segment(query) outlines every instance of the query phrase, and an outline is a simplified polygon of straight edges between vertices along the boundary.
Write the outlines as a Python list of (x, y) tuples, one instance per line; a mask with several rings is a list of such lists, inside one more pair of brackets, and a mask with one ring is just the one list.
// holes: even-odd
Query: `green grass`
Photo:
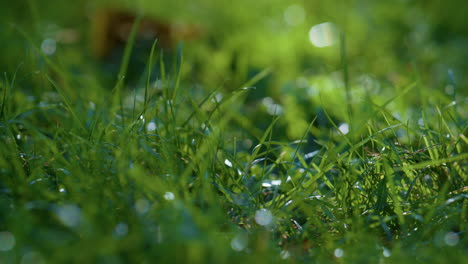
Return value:
[[(271, 53), (271, 61), (259, 54), (244, 63), (248, 49), (261, 50), (261, 44), (248, 46), (244, 41), (226, 40), (219, 49), (202, 42), (180, 48), (169, 58), (162, 58), (157, 41), (146, 51), (131, 49), (134, 41), (130, 38), (118, 72), (110, 82), (98, 65), (81, 57), (84, 47), (64, 47), (51, 57), (41, 52), (39, 32), (18, 25), (15, 35), (28, 52), (9, 66), (0, 83), (0, 263), (241, 263), (303, 263), (464, 263), (468, 257), (468, 182), (467, 169), (468, 151), (466, 93), (463, 82), (455, 79), (453, 71), (440, 82), (424, 67), (432, 62), (415, 63), (408, 73), (400, 74), (394, 82), (379, 75), (387, 66), (359, 74), (355, 43), (342, 41), (335, 50), (323, 50), (323, 68), (311, 74), (307, 70), (311, 65), (300, 65), (283, 73), (279, 55)], [(145, 67), (138, 69), (141, 82), (132, 83), (123, 77), (131, 69), (134, 56), (146, 62)], [(405, 64), (395, 54), (387, 54), (398, 67)], [(237, 60), (237, 68), (231, 69), (222, 61)], [(361, 31), (349, 29), (347, 40)], [(445, 94), (444, 85), (450, 85), (454, 92)], [(212, 56), (196, 57), (210, 50)], [(269, 12), (283, 9), (274, 5)]]

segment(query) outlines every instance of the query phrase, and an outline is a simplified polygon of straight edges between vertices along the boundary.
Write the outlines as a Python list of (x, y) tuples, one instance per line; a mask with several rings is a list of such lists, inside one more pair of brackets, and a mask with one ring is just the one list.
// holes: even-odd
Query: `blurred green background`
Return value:
[[(271, 68), (271, 74), (257, 85), (257, 90), (249, 96), (253, 103), (267, 97), (263, 104), (272, 112), (273, 106), (282, 105), (296, 114), (318, 112), (316, 105), (342, 106), (345, 99), (343, 86), (350, 86), (353, 101), (365, 100), (365, 95), (373, 96), (376, 102), (384, 101), (403, 90), (416, 80), (422, 88), (409, 92), (405, 101), (420, 105), (420, 93), (436, 93), (442, 102), (450, 103), (458, 93), (465, 94), (467, 66), (468, 23), (463, 13), (468, 4), (463, 1), (413, 1), (407, 0), (385, 1), (297, 1), (263, 0), (215, 1), (209, 0), (187, 1), (74, 1), (70, 2), (29, 0), (25, 1), (2, 2), (0, 30), (1, 43), (0, 66), (3, 72), (13, 74), (18, 69), (19, 87), (32, 93), (43, 93), (33, 89), (44, 89), (48, 85), (36, 86), (30, 84), (41, 81), (40, 71), (48, 70), (39, 52), (46, 39), (54, 40), (55, 50), (49, 57), (82, 82), (87, 82), (110, 88), (115, 78), (118, 61), (113, 62), (115, 70), (106, 72), (106, 67), (93, 56), (90, 48), (93, 44), (91, 25), (96, 18), (96, 10), (103, 7), (118, 7), (136, 15), (140, 14), (170, 24), (182, 22), (199, 26), (203, 33), (199, 38), (185, 42), (183, 50), (185, 66), (183, 72), (189, 82), (203, 87), (198, 89), (212, 90), (220, 87), (226, 91), (234, 90), (249, 78), (266, 68)], [(129, 74), (133, 74), (135, 79), (144, 75), (144, 67), (151, 47), (137, 47), (134, 51)], [(314, 33), (316, 38), (328, 40), (321, 48), (313, 43)], [(171, 50), (166, 50), (166, 56), (172, 56)], [(344, 71), (349, 79), (344, 83)], [(311, 28), (320, 25), (312, 34)], [(336, 107), (329, 107), (335, 111), (341, 111)], [(405, 118), (406, 113), (398, 113)]]

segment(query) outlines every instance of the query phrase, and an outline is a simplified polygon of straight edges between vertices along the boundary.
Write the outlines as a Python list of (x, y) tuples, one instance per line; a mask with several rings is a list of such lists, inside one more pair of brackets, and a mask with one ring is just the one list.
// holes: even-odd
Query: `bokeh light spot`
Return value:
[(55, 53), (56, 49), (56, 42), (54, 39), (48, 38), (44, 40), (43, 41), (41, 45), (41, 50), (47, 55), (51, 55)]
[(157, 127), (155, 122), (153, 121), (152, 121), (148, 123), (147, 126), (147, 130), (150, 132), (155, 131)]
[(175, 195), (171, 192), (166, 192), (164, 195), (164, 199), (170, 201), (175, 199)]
[(150, 208), (150, 204), (148, 200), (144, 199), (140, 199), (135, 202), (135, 208), (136, 212), (142, 215), (147, 213), (148, 212)]
[(336, 248), (334, 251), (334, 255), (336, 258), (340, 258), (343, 257), (344, 253), (343, 249), (339, 248)]
[(68, 226), (69, 227), (75, 227), (79, 225), (81, 221), (81, 210), (78, 206), (74, 205), (65, 205), (60, 207), (59, 207), (56, 212), (58, 217), (64, 225)]
[(248, 238), (247, 234), (243, 233), (238, 233), (231, 241), (231, 248), (236, 251), (242, 251), (247, 247), (248, 243)]
[(259, 209), (255, 214), (255, 219), (258, 224), (263, 226), (267, 226), (271, 224), (273, 220), (273, 216), (271, 212), (269, 210), (265, 209)]
[(457, 233), (452, 232), (449, 232), (444, 236), (444, 240), (447, 245), (450, 246), (455, 246), (457, 245), (459, 241), (459, 237)]
[(337, 42), (338, 36), (337, 30), (335, 25), (333, 23), (329, 22), (319, 24), (315, 25), (310, 29), (309, 34), (309, 39), (312, 44), (317, 47), (322, 48), (320, 47), (325, 47), (333, 45)]
[(114, 229), (114, 235), (117, 237), (123, 237), (127, 235), (128, 231), (128, 225), (124, 223), (118, 223)]
[(15, 246), (16, 240), (13, 234), (7, 231), (2, 231), (4, 232), (0, 232), (0, 251), (8, 251), (12, 249)]

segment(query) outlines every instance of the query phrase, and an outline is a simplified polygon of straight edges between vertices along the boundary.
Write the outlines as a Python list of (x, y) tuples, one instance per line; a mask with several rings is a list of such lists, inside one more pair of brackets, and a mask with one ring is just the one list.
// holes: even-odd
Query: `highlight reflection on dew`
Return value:
[(255, 220), (259, 225), (266, 226), (270, 225), (273, 221), (273, 216), (271, 212), (267, 209), (259, 209), (255, 214)]
[(75, 227), (79, 225), (81, 221), (81, 210), (78, 206), (74, 205), (66, 205), (59, 207), (56, 212), (57, 215), (63, 224), (69, 227)]
[(334, 255), (336, 258), (340, 258), (343, 257), (344, 253), (343, 249), (339, 248), (336, 248), (334, 251)]
[(232, 162), (230, 160), (226, 159), (225, 158), (224, 164), (229, 167), (232, 167)]
[(333, 45), (337, 42), (338, 38), (338, 33), (336, 27), (333, 23), (329, 22), (319, 24), (315, 25), (310, 29), (309, 34), (309, 39), (312, 44), (317, 47), (322, 48), (320, 47), (325, 47)]
[(148, 200), (144, 199), (140, 199), (135, 202), (135, 209), (137, 213), (141, 215), (145, 214), (149, 211), (150, 207), (150, 202)]
[(44, 40), (43, 41), (41, 44), (41, 50), (47, 55), (51, 55), (55, 53), (56, 49), (56, 42), (54, 39), (48, 38)]
[(286, 259), (290, 257), (291, 256), (290, 252), (286, 250), (282, 250), (280, 254), (280, 256), (282, 259)]
[(248, 243), (248, 238), (247, 234), (243, 233), (238, 233), (231, 241), (231, 248), (236, 251), (242, 251), (247, 247)]
[(387, 258), (391, 256), (391, 252), (388, 248), (384, 247), (383, 248), (383, 253), (382, 251), (383, 256)]
[(164, 199), (170, 201), (175, 199), (175, 195), (171, 192), (166, 192), (164, 195)]
[(152, 121), (148, 123), (147, 126), (147, 130), (150, 132), (152, 132), (156, 130), (157, 128), (156, 123), (153, 121)]
[(349, 125), (347, 123), (343, 123), (337, 128), (339, 129), (341, 133), (345, 135), (349, 133)]
[(114, 229), (114, 233), (113, 231), (114, 236), (119, 237), (123, 237), (127, 235), (128, 231), (128, 225), (125, 223), (118, 223)]

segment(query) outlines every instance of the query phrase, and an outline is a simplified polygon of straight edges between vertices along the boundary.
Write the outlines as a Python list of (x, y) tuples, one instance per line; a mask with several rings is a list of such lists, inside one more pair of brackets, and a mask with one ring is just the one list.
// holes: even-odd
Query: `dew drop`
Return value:
[(56, 49), (56, 42), (54, 39), (48, 38), (44, 40), (43, 41), (41, 45), (41, 50), (47, 55), (51, 55), (55, 53)]
[(349, 133), (349, 125), (346, 123), (342, 123), (338, 128), (342, 134), (343, 133), (345, 135)]
[(418, 123), (419, 126), (424, 126), (424, 120), (421, 118), (419, 118), (417, 123)]
[(59, 207), (56, 212), (58, 217), (64, 225), (68, 226), (69, 227), (75, 227), (79, 225), (81, 220), (81, 210), (78, 206), (74, 205), (65, 205), (60, 207)]
[(232, 162), (227, 159), (225, 159), (224, 164), (228, 166), (228, 167), (232, 167)]
[(135, 202), (135, 209), (137, 213), (142, 215), (147, 213), (149, 211), (150, 207), (150, 202), (148, 200), (144, 199), (140, 199)]
[(290, 255), (291, 255), (289, 251), (285, 250), (282, 250), (280, 254), (280, 256), (282, 259), (286, 259), (290, 257)]
[(255, 219), (258, 224), (263, 226), (267, 226), (271, 224), (273, 220), (273, 216), (271, 212), (267, 209), (259, 209), (255, 214)]
[(242, 251), (247, 247), (248, 243), (248, 238), (247, 234), (243, 233), (238, 233), (231, 241), (231, 248), (236, 251)]
[(151, 132), (156, 130), (157, 127), (155, 122), (153, 121), (152, 121), (148, 123), (147, 126), (147, 130)]
[(114, 229), (114, 233), (113, 231), (114, 236), (119, 237), (123, 237), (127, 235), (128, 231), (128, 225), (124, 223), (118, 223)]
[(341, 248), (337, 248), (334, 250), (334, 254), (336, 258), (340, 258), (343, 257), (344, 253), (344, 252)]
[(166, 192), (164, 195), (164, 199), (170, 201), (175, 199), (175, 195), (171, 192)]
[(391, 256), (391, 251), (387, 248), (383, 247), (383, 253), (382, 251), (383, 256), (387, 258)]

